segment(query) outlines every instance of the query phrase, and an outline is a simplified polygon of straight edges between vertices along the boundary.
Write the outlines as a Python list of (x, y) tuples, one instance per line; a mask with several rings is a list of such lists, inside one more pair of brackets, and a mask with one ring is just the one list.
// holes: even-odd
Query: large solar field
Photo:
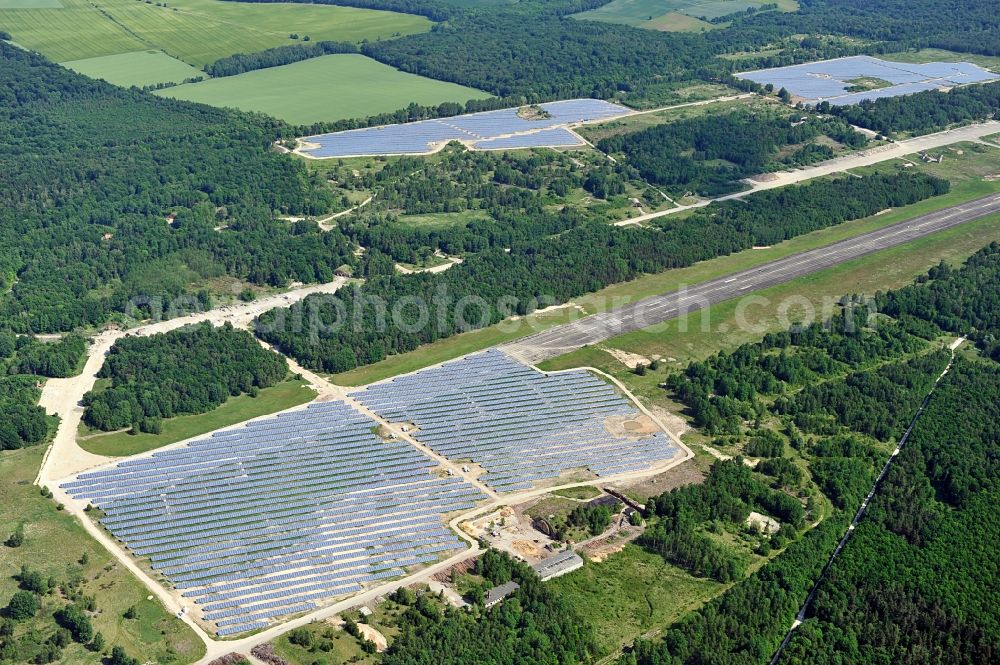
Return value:
[[(999, 75), (968, 62), (936, 62), (917, 64), (891, 62), (868, 56), (854, 56), (825, 61), (740, 73), (736, 77), (752, 80), (762, 85), (770, 83), (777, 89), (784, 88), (794, 96), (810, 103), (826, 101), (836, 105), (850, 105), (859, 103), (863, 100), (899, 96), (918, 92), (1000, 79)], [(886, 82), (887, 86), (865, 91), (851, 92), (852, 82), (863, 79), (875, 79)]]
[(152, 566), (196, 604), (201, 618), (223, 636), (263, 628), (272, 620), (307, 611), (335, 598), (361, 590), (363, 584), (400, 576), (406, 567), (436, 560), (443, 553), (466, 545), (444, 525), (446, 514), (471, 509), (484, 495), (471, 484), (435, 472), (436, 463), (405, 442), (376, 436), (374, 422), (341, 402), (330, 402), (271, 417), (177, 447), (119, 463), (112, 468), (86, 473), (62, 486), (74, 497), (88, 501), (105, 513), (100, 522), (138, 557), (148, 557)]
[[(415, 439), (456, 463), (470, 461), (483, 467), (482, 481), (501, 492), (530, 488), (544, 481), (584, 469), (597, 477), (647, 469), (679, 452), (654, 422), (614, 388), (585, 370), (545, 375), (494, 349), (356, 391), (349, 401), (320, 402), (224, 430), (209, 436), (83, 473), (60, 486), (74, 498), (99, 508), (101, 524), (137, 558), (142, 559), (191, 603), (192, 614), (222, 637), (256, 630), (407, 573), (409, 567), (433, 562), (467, 546), (445, 523), (451, 516), (474, 508), (487, 496), (473, 483), (450, 471), (410, 442), (387, 433), (380, 423), (410, 423)], [(375, 421), (359, 403), (383, 418)]]
[(568, 125), (604, 120), (629, 114), (633, 111), (625, 107), (601, 100), (591, 99), (576, 99), (540, 104), (549, 117), (533, 119), (521, 118), (516, 108), (462, 115), (456, 117), (352, 130), (302, 138), (305, 145), (299, 152), (312, 158), (323, 158), (428, 153), (453, 140), (461, 141), (477, 149), (507, 149), (537, 147), (556, 147), (578, 145), (582, 142), (573, 134), (564, 128)]
[(598, 477), (639, 470), (673, 457), (678, 451), (662, 431), (629, 437), (624, 430), (615, 434), (606, 426), (611, 422), (626, 423), (642, 417), (635, 405), (606, 383), (585, 370), (546, 375), (516, 361), (500, 351), (490, 350), (433, 368), (373, 385), (350, 395), (389, 422), (414, 424), (414, 438), (454, 461), (468, 460), (481, 466), (486, 472), (480, 479), (498, 491), (512, 491), (530, 488), (539, 481), (555, 478), (567, 470), (586, 469)]

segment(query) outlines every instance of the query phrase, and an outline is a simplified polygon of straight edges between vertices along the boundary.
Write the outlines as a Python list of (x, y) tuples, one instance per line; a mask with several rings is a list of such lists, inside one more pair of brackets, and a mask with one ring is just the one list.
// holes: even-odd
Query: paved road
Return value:
[(609, 312), (592, 315), (574, 322), (551, 328), (500, 347), (505, 352), (529, 364), (534, 364), (625, 333), (649, 327), (677, 317), (682, 314), (745, 295), (869, 254), (905, 243), (1000, 211), (1000, 194), (995, 194), (950, 208), (911, 219), (829, 245), (786, 257), (749, 269), (692, 286), (686, 289), (644, 299)]

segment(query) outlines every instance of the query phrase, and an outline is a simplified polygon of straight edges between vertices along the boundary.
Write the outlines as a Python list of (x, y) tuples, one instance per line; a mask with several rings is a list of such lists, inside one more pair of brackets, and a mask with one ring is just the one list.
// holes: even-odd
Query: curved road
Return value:
[(829, 245), (786, 257), (749, 269), (695, 285), (685, 289), (647, 298), (611, 311), (592, 315), (577, 321), (548, 329), (500, 347), (510, 355), (529, 364), (535, 364), (626, 333), (649, 327), (691, 312), (810, 274), (856, 258), (909, 242), (913, 240), (1000, 212), (1000, 194), (993, 194), (970, 202), (914, 218)]

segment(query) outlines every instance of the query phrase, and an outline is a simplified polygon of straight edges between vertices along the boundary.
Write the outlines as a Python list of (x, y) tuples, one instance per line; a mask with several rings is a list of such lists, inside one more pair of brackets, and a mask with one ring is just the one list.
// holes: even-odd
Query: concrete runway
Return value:
[(586, 345), (592, 345), (622, 334), (649, 327), (691, 312), (804, 276), (874, 252), (900, 245), (925, 236), (1000, 212), (1000, 194), (995, 194), (953, 207), (914, 218), (874, 231), (692, 286), (685, 289), (647, 298), (614, 310), (589, 316), (580, 320), (548, 329), (500, 347), (506, 353), (527, 363), (534, 364), (574, 351)]

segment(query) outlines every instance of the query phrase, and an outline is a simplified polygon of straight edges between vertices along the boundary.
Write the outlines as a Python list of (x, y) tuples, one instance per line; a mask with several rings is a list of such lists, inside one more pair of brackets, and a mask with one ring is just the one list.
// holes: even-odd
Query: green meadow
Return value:
[(144, 0), (0, 0), (0, 24), (16, 42), (57, 62), (63, 62), (156, 49), (199, 68), (222, 57), (296, 43), (289, 35), (309, 36), (312, 41), (327, 40), (359, 42), (427, 31), (433, 23), (424, 17), (399, 13), (325, 5), (290, 3), (246, 3), (217, 0), (160, 0), (148, 3)]
[(359, 54), (338, 54), (324, 56), (283, 66), (253, 71), (236, 76), (219, 78), (165, 89), (156, 93), (163, 96), (211, 105), (265, 113), (295, 124), (305, 124), (371, 115), (403, 108), (411, 102), (430, 106), (446, 101), (464, 102), (470, 99), (489, 97), (487, 93), (459, 85), (430, 79), (400, 71)]
[(204, 76), (203, 72), (161, 51), (151, 50), (90, 58), (62, 63), (66, 67), (91, 78), (102, 79), (113, 84), (123, 86), (142, 86), (163, 83), (177, 83), (193, 77)]

